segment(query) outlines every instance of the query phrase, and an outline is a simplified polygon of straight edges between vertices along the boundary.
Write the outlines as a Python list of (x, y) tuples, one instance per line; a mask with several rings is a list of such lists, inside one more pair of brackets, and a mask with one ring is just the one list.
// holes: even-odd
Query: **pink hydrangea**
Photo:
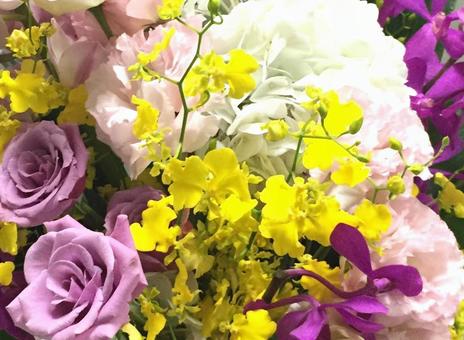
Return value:
[[(88, 110), (95, 118), (97, 122), (97, 134), (101, 140), (111, 146), (113, 150), (122, 160), (130, 176), (137, 177), (149, 164), (143, 144), (133, 134), (133, 124), (137, 116), (136, 107), (131, 103), (131, 99), (134, 95), (149, 102), (160, 111), (159, 124), (160, 129), (169, 128), (164, 140), (174, 153), (178, 143), (183, 117), (182, 106), (178, 89), (176, 85), (164, 80), (148, 82), (132, 80), (132, 74), (127, 70), (129, 66), (137, 62), (138, 52), (150, 52), (154, 45), (162, 40), (165, 30), (174, 27), (175, 31), (168, 48), (162, 52), (159, 58), (151, 67), (158, 72), (172, 79), (180, 79), (191, 61), (196, 51), (196, 33), (176, 22), (171, 22), (146, 33), (141, 31), (132, 36), (123, 34), (117, 39), (108, 56), (108, 60), (97, 68), (86, 83), (89, 94), (88, 100), (86, 105)], [(187, 152), (192, 152), (204, 146), (208, 141), (210, 137), (216, 134), (218, 127), (218, 118), (196, 111), (189, 113), (187, 128), (183, 148)], [(190, 24), (198, 27), (201, 23), (203, 17), (194, 17), (190, 19)]]
[[(407, 297), (395, 291), (378, 295), (379, 300), (390, 310), (387, 315), (377, 317), (377, 321), (382, 323), (386, 328), (377, 335), (377, 339), (382, 340), (392, 339), (399, 340), (419, 339), (436, 340), (442, 340), (446, 338), (454, 318), (455, 308), (464, 297), (464, 257), (458, 246), (454, 236), (447, 226), (434, 211), (424, 205), (414, 198), (399, 198), (391, 203), (391, 209), (393, 217), (393, 225), (383, 237), (379, 245), (383, 251), (382, 255), (372, 251), (372, 261), (374, 268), (390, 264), (402, 264), (416, 267), (422, 276), (423, 284), (423, 292), (417, 297)], [(345, 285), (349, 291), (363, 285), (364, 277), (359, 271), (352, 270), (346, 280)]]

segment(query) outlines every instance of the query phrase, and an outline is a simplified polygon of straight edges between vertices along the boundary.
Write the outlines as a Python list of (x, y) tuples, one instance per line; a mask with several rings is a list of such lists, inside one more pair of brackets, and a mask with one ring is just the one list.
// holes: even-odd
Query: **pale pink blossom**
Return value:
[(62, 84), (68, 87), (74, 87), (84, 82), (95, 68), (104, 61), (106, 56), (105, 47), (107, 43), (107, 39), (95, 17), (87, 11), (81, 11), (59, 17), (51, 20), (57, 31), (48, 39), (48, 45), (50, 57), (56, 68)]
[[(116, 41), (109, 53), (108, 60), (97, 68), (86, 83), (90, 95), (86, 105), (89, 111), (95, 118), (97, 122), (97, 133), (99, 138), (110, 146), (123, 162), (129, 175), (134, 178), (138, 176), (149, 164), (143, 144), (133, 134), (133, 124), (137, 116), (136, 107), (130, 102), (133, 95), (148, 101), (160, 112), (159, 121), (160, 130), (166, 130), (165, 142), (174, 153), (177, 147), (183, 118), (182, 106), (178, 89), (176, 85), (166, 81), (155, 80), (151, 82), (137, 81), (132, 80), (132, 74), (127, 70), (129, 66), (137, 62), (137, 53), (150, 51), (156, 43), (161, 41), (166, 29), (174, 27), (176, 31), (172, 38), (168, 48), (151, 67), (161, 74), (173, 79), (180, 79), (195, 54), (197, 34), (177, 22), (171, 22), (145, 34), (142, 30), (132, 36), (122, 34)], [(216, 134), (218, 127), (218, 119), (199, 111), (189, 112), (186, 134), (184, 140), (183, 151), (192, 152), (204, 146), (208, 141), (210, 137)], [(201, 16), (190, 19), (190, 25), (200, 26), (202, 20)]]
[(88, 9), (99, 5), (106, 0), (34, 0), (35, 4), (46, 11), (55, 16), (59, 16), (65, 14), (79, 11)]
[(162, 0), (106, 0), (103, 6), (105, 17), (114, 35), (119, 35), (123, 33), (132, 34), (152, 24), (156, 23), (159, 19), (157, 13), (157, 7), (161, 5)]
[(8, 11), (13, 10), (20, 6), (22, 3), (23, 5), (23, 1), (19, 0), (0, 0), (0, 10), (4, 11)]
[[(374, 268), (391, 264), (402, 264), (416, 267), (421, 275), (423, 282), (423, 290), (421, 294), (415, 297), (407, 297), (396, 291), (378, 295), (379, 300), (386, 305), (389, 310), (388, 314), (377, 318), (386, 328), (377, 335), (377, 339), (382, 340), (393, 339), (397, 340), (416, 339), (438, 340), (449, 339), (449, 327), (454, 319), (454, 314), (458, 304), (464, 297), (464, 257), (458, 246), (454, 236), (447, 226), (434, 211), (424, 205), (415, 198), (399, 198), (390, 203), (394, 224), (383, 237), (379, 245), (383, 251), (381, 255), (373, 251), (371, 255)], [(346, 288), (350, 290), (362, 286), (365, 278), (358, 270), (351, 270), (345, 282)]]

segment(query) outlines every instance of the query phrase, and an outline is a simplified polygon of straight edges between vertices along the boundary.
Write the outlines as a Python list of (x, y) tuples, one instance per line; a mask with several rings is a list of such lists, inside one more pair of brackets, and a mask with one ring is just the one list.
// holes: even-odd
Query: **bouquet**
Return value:
[(464, 129), (464, 9), (452, 0), (248, 0), (0, 0), (0, 38), (0, 324), (0, 337), (19, 339), (153, 339), (312, 340), (335, 339), (456, 340), (464, 338), (464, 203), (463, 181)]

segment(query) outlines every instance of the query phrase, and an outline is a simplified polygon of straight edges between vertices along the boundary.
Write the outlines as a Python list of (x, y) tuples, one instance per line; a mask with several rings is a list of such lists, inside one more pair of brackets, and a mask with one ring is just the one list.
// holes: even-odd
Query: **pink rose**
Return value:
[(51, 59), (57, 69), (61, 82), (68, 87), (74, 87), (84, 82), (95, 68), (105, 59), (105, 46), (107, 43), (107, 39), (99, 24), (93, 15), (86, 11), (82, 11), (51, 19), (56, 29), (56, 33), (51, 36), (48, 40), (49, 51)]

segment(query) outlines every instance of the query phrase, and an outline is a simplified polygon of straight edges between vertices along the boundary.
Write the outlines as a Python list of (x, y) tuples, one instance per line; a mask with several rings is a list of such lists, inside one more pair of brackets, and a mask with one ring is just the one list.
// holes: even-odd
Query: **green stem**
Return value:
[(324, 260), (329, 253), (331, 248), (330, 247), (326, 247), (320, 246), (316, 251), (314, 255), (314, 259), (315, 258), (319, 260)]
[(182, 155), (183, 149), (183, 143), (185, 138), (188, 116), (191, 110), (188, 106), (186, 99), (185, 92), (184, 94), (183, 84), (188, 74), (200, 56), (200, 52), (202, 40), (204, 35), (211, 26), (215, 24), (212, 18), (204, 28), (201, 32), (198, 33), (198, 38), (196, 50), (195, 54), (192, 60), (188, 66), (185, 72), (177, 84), (181, 98), (184, 113), (180, 135), (179, 140), (179, 145), (178, 149), (176, 153), (176, 157), (178, 158)]
[(179, 22), (191, 30), (197, 33), (198, 34), (202, 33), (201, 32), (197, 30), (197, 29), (186, 22), (179, 17), (178, 16), (175, 20)]
[(303, 139), (307, 137), (303, 134), (305, 131), (310, 121), (308, 120), (303, 127), (302, 131), (303, 133), (299, 135), (298, 140), (298, 142), (293, 161), (291, 170), (290, 171), (286, 179), (287, 182), (290, 182), (296, 170), (297, 165), (301, 147), (302, 147)]
[(99, 5), (99, 6), (91, 8), (90, 11), (95, 17), (103, 30), (108, 39), (112, 37), (113, 33), (106, 19), (104, 14), (102, 5)]
[(168, 326), (172, 340), (177, 340), (177, 338), (173, 329), (170, 323), (168, 323)]
[(427, 82), (423, 88), (423, 93), (427, 93), (433, 86), (449, 68), (451, 68), (457, 61), (457, 59), (454, 59), (452, 58), (448, 60), (433, 78), (428, 82)]

